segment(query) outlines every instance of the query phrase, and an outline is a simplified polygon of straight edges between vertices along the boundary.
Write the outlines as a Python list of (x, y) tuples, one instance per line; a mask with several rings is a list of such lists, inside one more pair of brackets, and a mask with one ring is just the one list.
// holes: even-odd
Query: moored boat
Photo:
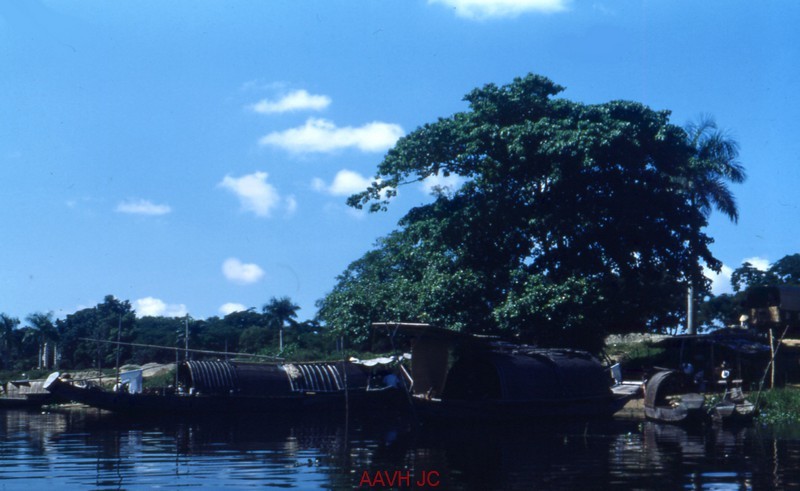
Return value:
[(617, 392), (612, 391), (613, 381), (607, 369), (588, 353), (566, 349), (543, 349), (460, 333), (423, 324), (386, 324), (375, 325), (389, 328), (393, 333), (402, 333), (413, 337), (410, 372), (403, 370), (416, 414), (423, 419), (454, 420), (477, 420), (497, 423), (514, 420), (534, 420), (538, 418), (586, 418), (610, 416), (621, 408), (636, 392), (628, 390)]
[(178, 365), (176, 387), (145, 390), (132, 389), (132, 384), (119, 384), (113, 391), (88, 382), (72, 380), (55, 372), (49, 376), (44, 386), (48, 391), (63, 398), (105, 410), (139, 416), (172, 414), (179, 415), (201, 415), (227, 413), (258, 413), (262, 415), (290, 415), (317, 409), (322, 410), (337, 408), (360, 409), (373, 404), (391, 404), (400, 399), (398, 388), (385, 385), (373, 367), (351, 362), (328, 362), (271, 364), (213, 361), (188, 361)]
[(656, 368), (645, 387), (645, 415), (650, 420), (671, 423), (690, 423), (707, 422), (727, 424), (741, 424), (751, 422), (756, 411), (755, 407), (743, 396), (742, 385), (752, 385), (765, 376), (764, 366), (773, 365), (774, 361), (770, 354), (770, 347), (763, 339), (748, 331), (726, 329), (702, 335), (682, 335), (666, 338), (655, 344), (664, 351), (658, 364), (669, 368)]
[(655, 373), (646, 383), (644, 405), (645, 415), (648, 419), (659, 422), (685, 424), (711, 422), (716, 424), (739, 425), (751, 422), (755, 414), (755, 406), (745, 398), (737, 382), (734, 387), (728, 387), (729, 381), (725, 380), (726, 388), (722, 394), (709, 394), (692, 391), (693, 381), (687, 381), (684, 373), (673, 370), (662, 370)]
[(646, 417), (651, 420), (660, 422), (677, 423), (700, 422), (706, 417), (707, 413), (705, 406), (705, 396), (701, 393), (689, 391), (685, 389), (684, 377), (682, 373), (672, 370), (663, 370), (654, 374), (647, 382), (645, 386), (644, 408)]
[(714, 404), (709, 408), (708, 412), (712, 422), (723, 425), (728, 425), (733, 426), (750, 424), (755, 416), (756, 412), (756, 408), (754, 404), (744, 398), (739, 400), (727, 398)]

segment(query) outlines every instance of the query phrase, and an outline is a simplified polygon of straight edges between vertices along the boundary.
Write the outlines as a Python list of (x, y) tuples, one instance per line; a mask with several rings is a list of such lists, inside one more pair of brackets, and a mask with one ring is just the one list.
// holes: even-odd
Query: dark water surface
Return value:
[(794, 429), (775, 431), (757, 427), (737, 430), (701, 429), (691, 431), (672, 426), (628, 421), (618, 421), (508, 428), (421, 428), (400, 420), (367, 420), (353, 417), (345, 423), (344, 418), (279, 421), (266, 421), (254, 416), (189, 422), (173, 421), (131, 421), (93, 410), (56, 412), (0, 411), (0, 490), (129, 489), (357, 489), (421, 488), (426, 489), (721, 489), (800, 489), (800, 433)]

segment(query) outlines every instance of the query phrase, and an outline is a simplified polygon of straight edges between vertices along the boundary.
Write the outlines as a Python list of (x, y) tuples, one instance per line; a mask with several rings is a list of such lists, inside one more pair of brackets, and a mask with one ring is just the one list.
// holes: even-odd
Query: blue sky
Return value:
[[(396, 139), (423, 124), (465, 109), (463, 94), (486, 83), (504, 84), (533, 71), (568, 88), (561, 96), (590, 104), (625, 98), (672, 111), (672, 122), (682, 125), (706, 112), (739, 141), (749, 181), (734, 187), (742, 214), (736, 226), (715, 214), (708, 231), (716, 241), (712, 249), (728, 273), (747, 259), (763, 265), (800, 250), (799, 129), (800, 4), (795, 2), (691, 1), (443, 0), (331, 1), (100, 1), (32, 0), (0, 3), (0, 217), (3, 227), (0, 261), (0, 311), (22, 318), (35, 311), (53, 311), (57, 318), (100, 302), (107, 293), (132, 302), (139, 315), (185, 315), (203, 319), (239, 308), (260, 307), (274, 296), (289, 296), (302, 307), (301, 319), (315, 315), (314, 303), (334, 286), (336, 276), (393, 228), (407, 209), (431, 199), (423, 185), (406, 186), (389, 212), (369, 215), (345, 207), (346, 196), (362, 188)], [(715, 283), (715, 292), (729, 291), (725, 275)]]

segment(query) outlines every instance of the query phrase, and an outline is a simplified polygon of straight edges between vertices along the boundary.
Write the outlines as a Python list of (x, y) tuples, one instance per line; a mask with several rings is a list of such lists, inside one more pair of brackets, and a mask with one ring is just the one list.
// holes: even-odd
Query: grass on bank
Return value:
[[(800, 422), (800, 389), (793, 387), (780, 388), (762, 391), (759, 397), (758, 406), (759, 412), (758, 417), (758, 421), (764, 424), (791, 424)], [(751, 400), (755, 400), (756, 394), (751, 393)]]

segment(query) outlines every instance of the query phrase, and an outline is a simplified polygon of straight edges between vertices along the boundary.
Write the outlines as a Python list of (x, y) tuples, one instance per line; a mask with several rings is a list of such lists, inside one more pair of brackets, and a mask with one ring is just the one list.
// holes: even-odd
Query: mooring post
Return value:
[(771, 360), (770, 367), (770, 389), (774, 389), (775, 379), (775, 348), (774, 341), (773, 330), (771, 327), (769, 330), (770, 360)]

